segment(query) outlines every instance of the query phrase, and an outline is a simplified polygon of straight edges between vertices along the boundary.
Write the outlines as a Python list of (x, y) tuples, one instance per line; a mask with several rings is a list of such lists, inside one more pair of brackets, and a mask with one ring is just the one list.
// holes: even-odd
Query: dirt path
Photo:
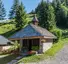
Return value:
[(61, 51), (59, 51), (53, 59), (49, 59), (38, 63), (39, 64), (68, 64), (68, 44), (66, 44)]
[(58, 52), (54, 58), (45, 60), (43, 61), (41, 61), (37, 63), (30, 63), (33, 64), (68, 64), (68, 44), (66, 44), (62, 49), (62, 50)]

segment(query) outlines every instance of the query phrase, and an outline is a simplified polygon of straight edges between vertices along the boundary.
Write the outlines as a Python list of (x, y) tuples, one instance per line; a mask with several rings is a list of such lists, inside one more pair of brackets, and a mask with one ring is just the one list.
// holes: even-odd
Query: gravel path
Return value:
[(68, 44), (64, 46), (62, 50), (58, 52), (54, 58), (45, 60), (43, 61), (38, 62), (40, 63), (28, 63), (31, 64), (68, 64)]

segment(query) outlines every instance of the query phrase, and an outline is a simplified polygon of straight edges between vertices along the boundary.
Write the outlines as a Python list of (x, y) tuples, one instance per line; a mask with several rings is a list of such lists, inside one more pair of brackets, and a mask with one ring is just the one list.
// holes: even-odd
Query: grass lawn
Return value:
[(14, 24), (6, 24), (1, 26), (0, 27), (0, 34), (3, 34), (7, 32), (13, 30), (11, 29), (15, 28)]
[(4, 57), (0, 58), (0, 64), (6, 64), (16, 58), (18, 55), (12, 55), (8, 54), (10, 55), (5, 55)]
[(68, 42), (68, 38), (64, 39), (61, 40), (57, 42), (59, 43), (57, 43), (53, 44), (52, 48), (51, 48), (43, 54), (41, 55), (36, 55), (25, 57), (21, 59), (18, 61), (19, 63), (23, 62), (26, 63), (33, 62), (37, 62), (42, 60), (51, 56), (54, 56), (57, 52), (61, 50), (64, 45), (64, 44)]

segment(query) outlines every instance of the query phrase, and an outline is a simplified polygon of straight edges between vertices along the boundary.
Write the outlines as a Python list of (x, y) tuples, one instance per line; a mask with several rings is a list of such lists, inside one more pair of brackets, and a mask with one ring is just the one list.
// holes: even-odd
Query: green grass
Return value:
[(18, 55), (6, 55), (2, 58), (0, 58), (0, 64), (6, 64), (11, 61), (15, 59)]
[(14, 25), (12, 24), (8, 24), (0, 26), (0, 34), (6, 33), (7, 32), (13, 29), (14, 27)]
[(53, 56), (63, 48), (64, 44), (68, 42), (68, 38), (64, 39), (61, 40), (57, 42), (59, 43), (57, 43), (53, 44), (52, 48), (51, 48), (43, 54), (41, 55), (36, 55), (25, 57), (21, 59), (18, 61), (19, 63), (24, 62), (24, 63), (35, 62), (41, 61), (46, 58)]
[(15, 25), (13, 24), (8, 24), (8, 23), (4, 25), (0, 25), (0, 34), (6, 36), (4, 37), (8, 37), (12, 35), (11, 33), (15, 33), (12, 31), (15, 31)]
[(53, 56), (61, 49), (63, 49), (61, 48), (65, 45), (64, 44), (68, 42), (68, 38), (60, 40), (59, 39), (58, 43), (53, 44), (52, 48), (50, 48), (46, 53), (45, 51), (45, 55), (52, 56)]
[(25, 62), (23, 63), (34, 62), (38, 62), (44, 59), (44, 56), (42, 55), (31, 55), (33, 56), (28, 56), (23, 58), (18, 61), (18, 63)]
[[(15, 33), (16, 32), (17, 32), (16, 28), (15, 27), (14, 20), (9, 20), (8, 22), (8, 20), (5, 22), (0, 23), (0, 35), (3, 35), (8, 38), (9, 37)], [(26, 23), (30, 23), (32, 19), (33, 18), (28, 15), (27, 21), (29, 21)]]

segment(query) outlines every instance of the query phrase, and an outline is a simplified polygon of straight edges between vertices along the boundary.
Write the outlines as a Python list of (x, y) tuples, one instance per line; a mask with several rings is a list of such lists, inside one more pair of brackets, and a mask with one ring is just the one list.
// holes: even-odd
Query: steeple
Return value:
[(39, 22), (36, 16), (36, 14), (35, 14), (33, 19), (32, 22), (34, 25), (38, 25)]

